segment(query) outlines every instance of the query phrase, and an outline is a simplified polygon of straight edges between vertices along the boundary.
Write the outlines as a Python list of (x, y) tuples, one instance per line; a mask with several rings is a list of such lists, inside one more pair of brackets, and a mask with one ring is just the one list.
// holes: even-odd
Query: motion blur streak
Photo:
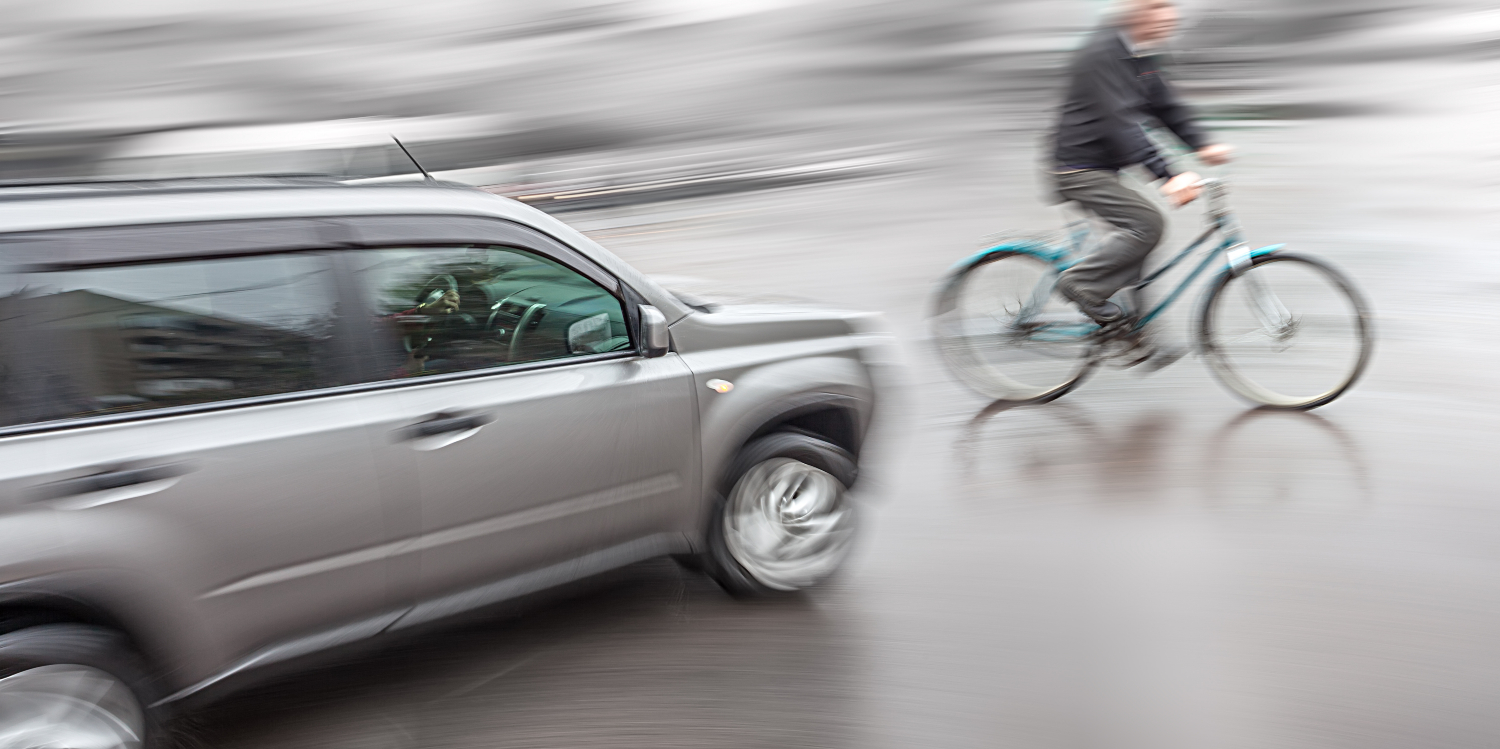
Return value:
[[(1219, 389), (1193, 356), (1150, 378), (1110, 369), (1083, 391), (1048, 406), (990, 409), (943, 370), (926, 328), (934, 286), (949, 267), (999, 232), (1058, 230), (1061, 218), (1041, 200), (1037, 170), (1066, 58), (1106, 4), (1081, 0), (801, 0), (204, 2), (6, 2), (0, 170), (12, 178), (92, 175), (148, 134), (178, 129), (375, 118), (493, 117), (484, 133), (411, 142), (424, 167), (552, 211), (687, 298), (809, 300), (883, 312), (904, 353), (861, 461), (865, 533), (852, 561), (832, 585), (809, 594), (745, 604), (666, 561), (645, 562), (526, 606), (412, 638), (227, 699), (179, 727), (186, 741), (213, 747), (1112, 747), (1464, 748), (1500, 744), (1500, 511), (1495, 502), (1500, 257), (1495, 250), (1500, 13), (1482, 0), (1198, 0), (1186, 3), (1173, 73), (1215, 134), (1240, 149), (1226, 176), (1252, 246), (1280, 242), (1331, 260), (1359, 282), (1372, 304), (1380, 344), (1368, 375), (1345, 399), (1317, 414), (1250, 412)], [(1198, 206), (1175, 211), (1165, 248), (1181, 246), (1200, 225)], [(1191, 304), (1166, 319), (1168, 335), (1189, 340)], [(414, 171), (389, 159), (385, 174)]]

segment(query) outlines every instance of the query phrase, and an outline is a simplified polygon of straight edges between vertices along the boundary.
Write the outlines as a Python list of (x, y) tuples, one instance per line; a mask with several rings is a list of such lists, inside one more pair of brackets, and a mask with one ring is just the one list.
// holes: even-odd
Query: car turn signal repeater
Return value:
[(734, 387), (733, 383), (720, 379), (711, 379), (706, 382), (706, 385), (709, 389), (721, 394), (726, 394), (732, 391)]

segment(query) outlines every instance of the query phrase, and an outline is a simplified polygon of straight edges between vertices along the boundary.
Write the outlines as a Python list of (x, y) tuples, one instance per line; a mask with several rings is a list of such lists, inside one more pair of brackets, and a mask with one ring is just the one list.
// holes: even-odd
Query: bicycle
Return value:
[(1220, 269), (1203, 294), (1198, 315), (1196, 345), (1219, 381), (1245, 400), (1272, 409), (1307, 410), (1328, 404), (1346, 392), (1362, 375), (1370, 358), (1374, 335), (1365, 300), (1346, 276), (1323, 261), (1285, 251), (1282, 244), (1250, 250), (1228, 205), (1228, 187), (1221, 179), (1202, 181), (1208, 227), (1203, 234), (1132, 288), (1132, 299), (1219, 234), (1220, 240), (1178, 286), (1147, 312), (1129, 303), (1124, 321), (1100, 327), (1054, 291), (1057, 276), (1080, 259), (1091, 235), (1087, 220), (1069, 223), (1066, 242), (1021, 238), (991, 246), (955, 265), (939, 291), (934, 317), (936, 338), (947, 366), (970, 388), (997, 401), (1020, 404), (1050, 402), (1077, 388), (1104, 361), (1140, 363), (1150, 325), (1204, 273), (1219, 263)]

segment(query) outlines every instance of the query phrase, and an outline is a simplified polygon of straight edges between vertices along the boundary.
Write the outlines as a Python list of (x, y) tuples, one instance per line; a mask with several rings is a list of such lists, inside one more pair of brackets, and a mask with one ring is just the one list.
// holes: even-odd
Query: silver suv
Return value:
[(688, 305), (565, 224), (513, 201), (452, 184), (350, 186), (319, 180), (203, 180), (172, 183), (10, 187), (0, 194), (0, 747), (151, 747), (165, 715), (231, 688), (267, 666), (397, 631), (653, 557), (671, 555), (710, 574), (731, 593), (753, 595), (802, 590), (833, 573), (848, 551), (854, 515), (846, 498), (872, 410), (871, 356), (882, 339), (861, 332), (863, 316), (811, 309)]

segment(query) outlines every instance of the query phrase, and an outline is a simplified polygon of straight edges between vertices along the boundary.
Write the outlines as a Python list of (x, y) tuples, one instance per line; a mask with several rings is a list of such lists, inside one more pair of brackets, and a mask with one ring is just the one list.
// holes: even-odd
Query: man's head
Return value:
[(1133, 44), (1140, 47), (1151, 47), (1165, 42), (1175, 33), (1180, 18), (1176, 2), (1172, 0), (1121, 0), (1116, 22), (1130, 37)]

